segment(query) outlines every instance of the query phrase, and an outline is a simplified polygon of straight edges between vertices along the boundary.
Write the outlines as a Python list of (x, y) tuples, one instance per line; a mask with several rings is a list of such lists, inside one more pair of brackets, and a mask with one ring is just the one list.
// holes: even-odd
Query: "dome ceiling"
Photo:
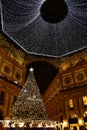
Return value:
[(33, 0), (1, 0), (1, 6), (0, 4), (1, 10), (1, 15), (2, 29), (4, 33), (8, 36), (25, 51), (29, 54), (35, 54), (45, 56), (57, 57), (61, 57), (85, 48), (87, 47), (87, 0), (64, 0), (66, 1), (60, 0)]

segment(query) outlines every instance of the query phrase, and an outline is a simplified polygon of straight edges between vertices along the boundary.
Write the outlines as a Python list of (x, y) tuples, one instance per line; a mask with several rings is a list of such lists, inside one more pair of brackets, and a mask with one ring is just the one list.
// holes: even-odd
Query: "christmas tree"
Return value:
[(48, 117), (47, 116), (44, 104), (43, 103), (39, 89), (39, 88), (36, 82), (33, 71), (33, 67), (32, 69), (31, 67), (30, 72), (26, 81), (15, 103), (11, 112), (10, 113), (10, 118), (13, 119), (21, 119), (36, 120), (47, 120)]

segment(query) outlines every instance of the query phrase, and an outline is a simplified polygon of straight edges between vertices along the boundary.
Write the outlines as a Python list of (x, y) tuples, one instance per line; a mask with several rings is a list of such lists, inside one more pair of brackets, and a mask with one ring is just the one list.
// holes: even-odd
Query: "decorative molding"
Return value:
[(74, 84), (74, 83), (73, 79), (72, 74), (71, 74), (64, 76), (64, 74), (62, 78), (63, 84), (63, 86), (68, 86)]
[(75, 81), (76, 83), (80, 82), (87, 81), (87, 77), (85, 73), (85, 71), (81, 70), (83, 71), (79, 71), (74, 73)]
[(3, 63), (3, 64), (1, 68), (1, 73), (2, 73), (7, 76), (10, 77), (12, 77), (12, 67), (8, 62), (8, 64), (4, 62)]
[(15, 69), (13, 75), (13, 80), (19, 82), (17, 83), (21, 83), (23, 79), (21, 78), (23, 77), (21, 72), (19, 70)]

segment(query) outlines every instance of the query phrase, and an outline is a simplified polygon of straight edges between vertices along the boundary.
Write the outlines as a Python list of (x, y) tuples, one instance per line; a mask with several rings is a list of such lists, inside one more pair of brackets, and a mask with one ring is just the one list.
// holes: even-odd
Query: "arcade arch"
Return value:
[[(45, 61), (39, 60), (37, 61), (31, 62), (27, 67), (28, 69), (27, 70), (29, 70), (29, 68), (33, 67), (34, 69), (35, 78), (37, 82), (38, 86), (40, 89), (41, 94), (43, 94), (46, 90), (54, 78), (58, 72), (58, 69), (50, 63)], [(26, 72), (28, 73), (30, 71)]]

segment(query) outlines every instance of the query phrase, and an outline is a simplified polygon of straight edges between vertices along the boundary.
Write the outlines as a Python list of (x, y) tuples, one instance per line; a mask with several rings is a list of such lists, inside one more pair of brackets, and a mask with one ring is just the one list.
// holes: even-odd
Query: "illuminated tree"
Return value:
[(46, 120), (48, 118), (46, 112), (45, 107), (43, 103), (39, 89), (34, 76), (33, 69), (32, 67), (30, 70), (30, 72), (26, 81), (15, 103), (11, 112), (10, 113), (10, 118), (13, 119), (22, 119), (37, 120)]

